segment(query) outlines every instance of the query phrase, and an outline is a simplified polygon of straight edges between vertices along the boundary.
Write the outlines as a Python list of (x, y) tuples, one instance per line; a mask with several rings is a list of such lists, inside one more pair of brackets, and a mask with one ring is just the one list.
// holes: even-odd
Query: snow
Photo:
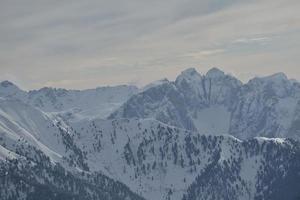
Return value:
[(41, 150), (47, 155), (54, 161), (59, 161), (62, 157), (65, 152), (65, 147), (56, 139), (59, 133), (57, 128), (53, 124), (53, 119), (49, 118), (49, 114), (46, 114), (39, 110), (23, 103), (17, 100), (8, 99), (10, 100), (0, 100), (0, 134), (3, 138), (4, 135), (6, 139), (6, 143), (11, 148), (17, 143), (21, 141), (25, 141)]
[(195, 87), (199, 84), (201, 80), (201, 75), (194, 69), (196, 68), (189, 68), (181, 72), (181, 74), (177, 77), (176, 82), (180, 82), (184, 80), (190, 83), (193, 83)]
[[(176, 199), (180, 199), (187, 187), (194, 179), (193, 175), (188, 173), (188, 168), (184, 172), (180, 166), (174, 166), (172, 160), (166, 160), (163, 162), (167, 162), (169, 167), (165, 169), (158, 166), (158, 169), (147, 175), (139, 175), (137, 179), (134, 178), (136, 171), (136, 167), (127, 165), (123, 155), (125, 145), (126, 145), (128, 141), (133, 152), (137, 152), (139, 146), (144, 140), (152, 138), (151, 131), (152, 129), (156, 135), (158, 126), (166, 127), (168, 126), (155, 120), (149, 119), (141, 120), (143, 119), (120, 119), (118, 120), (94, 120), (93, 122), (97, 128), (91, 128), (89, 121), (82, 121), (71, 125), (79, 132), (81, 129), (80, 139), (77, 140), (79, 146), (85, 146), (88, 153), (88, 162), (91, 170), (100, 171), (112, 178), (127, 184), (130, 188), (150, 200), (160, 199), (165, 195), (166, 195), (170, 188), (174, 188), (177, 192), (174, 193), (174, 197), (177, 196)], [(96, 143), (95, 136), (101, 129), (101, 148), (100, 153), (94, 150), (92, 145)], [(150, 163), (152, 165), (155, 160), (159, 165), (160, 161), (159, 155), (151, 156), (149, 154), (144, 164)], [(183, 142), (186, 134), (185, 130), (178, 129), (178, 136), (180, 141)], [(163, 141), (158, 141), (154, 144), (155, 152), (159, 152), (159, 146), (163, 145)], [(111, 138), (115, 131), (114, 143), (112, 143)], [(183, 177), (186, 177), (186, 184), (183, 184)], [(126, 169), (126, 173), (123, 173), (124, 169)], [(170, 127), (171, 129), (175, 129), (175, 127)], [(137, 163), (137, 158), (135, 158)]]
[(211, 107), (202, 109), (202, 110), (197, 112), (195, 117), (193, 117), (193, 121), (197, 129), (200, 133), (209, 134), (213, 134), (218, 135), (227, 134), (229, 133), (230, 117), (231, 115), (227, 108), (223, 106), (213, 106)]
[(290, 97), (286, 97), (288, 98), (279, 99), (278, 104), (277, 102), (276, 110), (278, 122), (283, 129), (285, 130), (283, 131), (288, 131), (291, 126), (291, 124), (293, 121), (295, 111), (297, 106), (298, 100), (294, 98)]
[(206, 74), (207, 77), (212, 78), (219, 78), (225, 76), (225, 73), (219, 69), (217, 68), (213, 68), (209, 70)]
[(0, 97), (14, 97), (22, 99), (26, 98), (26, 93), (19, 88), (15, 85), (12, 83), (8, 81), (4, 81), (0, 83)]
[(13, 152), (8, 150), (9, 149), (7, 149), (0, 145), (0, 160), (6, 161), (4, 160), (9, 159), (17, 159), (19, 156)]
[[(231, 93), (241, 88), (239, 81), (226, 75), (220, 70), (216, 68), (211, 69), (205, 76), (201, 76), (193, 67), (182, 72), (175, 82), (164, 80), (152, 83), (138, 92), (137, 88), (128, 86), (106, 87), (82, 91), (47, 88), (35, 91), (25, 92), (8, 82), (3, 82), (0, 86), (0, 135), (4, 140), (6, 147), (0, 145), (0, 159), (11, 158), (16, 158), (20, 155), (14, 153), (14, 146), (18, 144), (26, 144), (34, 146), (50, 157), (51, 161), (63, 163), (66, 156), (73, 155), (71, 151), (67, 152), (59, 130), (71, 136), (75, 143), (86, 155), (86, 160), (91, 172), (100, 172), (114, 179), (124, 183), (135, 192), (150, 200), (167, 198), (167, 194), (170, 189), (174, 192), (171, 199), (180, 200), (188, 187), (195, 179), (210, 163), (215, 149), (220, 154), (219, 165), (233, 158), (242, 159), (240, 175), (250, 189), (249, 195), (241, 190), (241, 199), (253, 199), (257, 180), (257, 173), (264, 157), (258, 156), (245, 156), (242, 141), (228, 134), (232, 126), (232, 121), (239, 119), (241, 115), (245, 114), (246, 118), (237, 125), (241, 125), (240, 134), (246, 134), (247, 125), (251, 123), (256, 126), (255, 116), (249, 114), (259, 114), (264, 108), (265, 104), (260, 104), (263, 100), (259, 98), (265, 91), (266, 86), (278, 87), (279, 95), (275, 97), (276, 101), (268, 102), (267, 106), (271, 107), (274, 112), (267, 124), (266, 131), (275, 122), (283, 132), (280, 136), (284, 137), (295, 117), (295, 111), (299, 99), (285, 93), (290, 86), (284, 75), (278, 74), (262, 79), (258, 78), (243, 88), (247, 92), (240, 94), (247, 100), (243, 101)], [(144, 97), (146, 99), (138, 99), (138, 104), (132, 104), (133, 111), (141, 111), (136, 118), (126, 119), (105, 119), (112, 113), (117, 110), (131, 98)], [(209, 137), (217, 140), (216, 145), (204, 148), (201, 143), (196, 144), (200, 154), (186, 155), (186, 136), (201, 136), (205, 134), (205, 142)], [(186, 114), (200, 134), (175, 127), (180, 124), (184, 124), (182, 113)], [(175, 142), (178, 146), (178, 151), (185, 161), (184, 167), (174, 163), (171, 149)], [(168, 118), (174, 126), (157, 121), (156, 116), (162, 113), (167, 117), (173, 116), (178, 106), (183, 106), (174, 119)], [(136, 165), (127, 164), (124, 154), (126, 144), (130, 145)], [(255, 137), (258, 142), (273, 142), (280, 146), (287, 141), (283, 138), (277, 138)], [(150, 170), (144, 174), (140, 172), (143, 165), (152, 164), (157, 163), (158, 167)], [(243, 104), (241, 111), (237, 105), (237, 115), (232, 116), (233, 104), (239, 100)], [(137, 152), (142, 148), (145, 152), (146, 158), (138, 162)], [(160, 90), (152, 96), (140, 94), (154, 88)], [(161, 130), (157, 127), (162, 127), (166, 130), (171, 130), (169, 135), (158, 136)], [(187, 164), (189, 158), (193, 161), (200, 159), (202, 164), (197, 165)], [(165, 158), (160, 157), (160, 148), (165, 152)], [(170, 97), (166, 91), (176, 94)], [(83, 171), (79, 167), (75, 166), (76, 171)], [(159, 95), (163, 97), (157, 101), (155, 100)], [(242, 156), (237, 152), (237, 150), (242, 150)], [(191, 172), (191, 168), (196, 166), (195, 171)], [(213, 137), (216, 135), (223, 135), (223, 137)], [(153, 147), (155, 154), (149, 150)], [(184, 102), (176, 103), (184, 98)], [(191, 101), (186, 103), (186, 98)], [(59, 122), (60, 129), (56, 126)], [(180, 97), (178, 101), (175, 97)], [(140, 119), (141, 115), (145, 119)], [(143, 116), (144, 111), (147, 115)]]
[(256, 139), (260, 142), (266, 141), (270, 141), (280, 144), (284, 144), (286, 140), (285, 138), (274, 138), (260, 137), (255, 137), (255, 139)]
[(284, 81), (288, 80), (287, 76), (283, 73), (279, 72), (281, 73), (276, 73), (272, 75), (264, 77), (262, 78), (267, 81), (271, 81), (279, 83), (283, 81)]
[(142, 92), (154, 87), (156, 87), (163, 84), (167, 83), (170, 81), (167, 79), (164, 79), (160, 80), (152, 82), (141, 89), (140, 92)]
[(242, 162), (240, 174), (241, 178), (246, 181), (246, 183), (247, 187), (251, 190), (247, 193), (245, 193), (243, 198), (241, 199), (254, 199), (254, 197), (256, 193), (256, 187), (255, 183), (257, 183), (257, 176), (259, 169), (261, 165), (262, 160), (261, 156), (255, 156), (251, 157), (247, 158), (249, 159), (244, 159)]
[(69, 114), (73, 120), (77, 120), (83, 118), (106, 118), (114, 111), (118, 108), (127, 100), (134, 94), (138, 93), (138, 88), (134, 86), (128, 86), (124, 85), (111, 87), (100, 87), (95, 89), (81, 90), (70, 90), (51, 88), (43, 88), (39, 90), (35, 90), (27, 92), (21, 90), (16, 86), (9, 82), (3, 82), (0, 85), (0, 97), (15, 99), (22, 101), (24, 103), (26, 103), (38, 108), (46, 112), (61, 113), (59, 114), (64, 115)]

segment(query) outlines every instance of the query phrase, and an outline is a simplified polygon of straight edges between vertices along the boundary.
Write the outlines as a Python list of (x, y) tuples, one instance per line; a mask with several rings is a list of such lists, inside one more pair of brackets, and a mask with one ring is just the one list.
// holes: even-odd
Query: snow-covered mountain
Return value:
[(75, 120), (85, 118), (105, 118), (120, 106), (134, 94), (138, 92), (138, 88), (134, 86), (126, 86), (126, 85), (111, 87), (99, 87), (95, 89), (81, 90), (71, 90), (51, 88), (43, 88), (38, 90), (34, 90), (27, 92), (22, 90), (12, 83), (8, 81), (3, 81), (5, 82), (0, 83), (0, 97), (8, 97), (12, 99), (17, 99), (25, 103), (29, 104), (42, 110), (46, 112), (58, 112), (71, 120), (71, 119)]
[(190, 130), (196, 130), (202, 133), (208, 133), (213, 134), (217, 133), (230, 134), (242, 139), (258, 136), (275, 137), (292, 137), (296, 138), (300, 136), (299, 121), (300, 91), (300, 83), (290, 80), (282, 73), (277, 74), (267, 77), (255, 78), (244, 84), (237, 79), (223, 72), (216, 68), (211, 69), (204, 75), (200, 75), (194, 68), (183, 71), (174, 82), (166, 82), (159, 84), (132, 96), (126, 103), (109, 117), (110, 119), (127, 118), (153, 118), (165, 123)]
[(40, 151), (53, 162), (58, 162), (67, 164), (85, 169), (88, 169), (84, 161), (84, 156), (82, 152), (75, 144), (68, 126), (58, 117), (52, 114), (46, 113), (40, 110), (18, 100), (12, 99), (0, 99), (0, 144), (8, 150), (31, 158), (35, 156), (32, 152), (33, 147)]
[(86, 154), (76, 145), (71, 127), (66, 124), (58, 117), (52, 114), (47, 113), (15, 99), (9, 99), (1, 98), (0, 103), (0, 199), (83, 199), (132, 199), (141, 200), (143, 199), (128, 189), (127, 186), (109, 178), (98, 172), (90, 172), (87, 163)]
[[(6, 136), (2, 137), (1, 154), (10, 163), (2, 166), (2, 173), (18, 173), (22, 181), (28, 182), (24, 173), (34, 177), (39, 186), (35, 188), (34, 185), (26, 185), (26, 188), (34, 188), (33, 196), (37, 194), (40, 187), (45, 187), (44, 182), (61, 185), (66, 175), (56, 177), (58, 169), (66, 171), (62, 174), (69, 174), (66, 180), (80, 184), (84, 180), (96, 176), (113, 181), (112, 186), (120, 182), (126, 185), (128, 189), (121, 184), (119, 187), (121, 191), (134, 191), (125, 194), (131, 194), (131, 199), (135, 198), (134, 193), (148, 200), (161, 199), (172, 199), (176, 200), (187, 199), (270, 199), (278, 194), (283, 195), (289, 195), (293, 198), (300, 194), (296, 186), (300, 184), (300, 159), (299, 142), (289, 139), (280, 139), (256, 138), (246, 141), (242, 141), (230, 136), (221, 136), (204, 135), (169, 126), (158, 121), (149, 119), (131, 119), (107, 120), (98, 119), (96, 120), (85, 120), (64, 125), (69, 135), (72, 146), (64, 152), (59, 152), (59, 144), (52, 147), (48, 143), (44, 144), (53, 151), (63, 155), (61, 160), (53, 161), (53, 154), (47, 154), (49, 150), (44, 150), (34, 143), (30, 149), (26, 146), (18, 149), (10, 148), (6, 143)], [(69, 162), (68, 155), (77, 150), (81, 152), (84, 165)], [(60, 194), (76, 195), (79, 190), (75, 189), (68, 189), (54, 190)], [(288, 191), (280, 187), (281, 181), (291, 186)], [(7, 177), (11, 185), (17, 184), (12, 181), (14, 177)], [(18, 167), (14, 167), (14, 160), (18, 160)], [(61, 137), (52, 137), (59, 141), (63, 141)], [(50, 193), (54, 191), (46, 187), (46, 192)], [(101, 188), (103, 184), (93, 183)], [(55, 162), (59, 163), (60, 168), (55, 166)], [(110, 187), (105, 190), (114, 191)], [(63, 147), (65, 142), (59, 142)], [(40, 171), (47, 171), (45, 175)]]
[(234, 110), (232, 113), (231, 124), (229, 133), (242, 138), (260, 135), (268, 137), (291, 137), (300, 138), (300, 127), (295, 124), (299, 124), (300, 92), (300, 83), (288, 80), (288, 79), (284, 74), (280, 73), (271, 76), (260, 78), (255, 78), (251, 80), (241, 88), (237, 98), (238, 99)]
[[(26, 92), (7, 81), (0, 83), (0, 199), (83, 199), (174, 200), (216, 200), (296, 199), (300, 197), (300, 142), (291, 138), (297, 138), (300, 134), (300, 84), (295, 81), (289, 81), (284, 74), (276, 74), (270, 77), (256, 78), (245, 84), (215, 68), (201, 76), (195, 69), (189, 69), (181, 73), (174, 82), (165, 79), (151, 84), (140, 90), (134, 87), (126, 86), (101, 88), (82, 91), (45, 88), (40, 90)], [(105, 104), (106, 110), (98, 112)], [(104, 118), (117, 109), (109, 118)]]
[[(133, 191), (149, 200), (162, 199), (182, 199), (186, 194), (185, 199), (227, 199), (251, 199), (263, 197), (269, 198), (263, 194), (273, 195), (271, 178), (274, 182), (282, 180), (287, 182), (294, 181), (299, 185), (300, 177), (297, 170), (300, 170), (300, 160), (299, 143), (288, 139), (279, 139), (257, 138), (245, 141), (238, 140), (231, 136), (221, 136), (203, 135), (174, 127), (149, 119), (121, 119), (112, 121), (102, 120), (87, 121), (71, 125), (77, 134), (74, 138), (80, 148), (86, 152), (87, 162), (91, 171), (101, 171), (106, 175), (127, 185)], [(286, 180), (285, 173), (293, 174), (294, 180)], [(223, 187), (218, 194), (218, 198), (211, 195)], [(199, 183), (199, 177), (205, 177), (204, 182)], [(298, 195), (297, 190), (293, 190), (291, 196)], [(213, 182), (209, 185), (205, 185), (206, 182)], [(214, 169), (216, 174), (211, 174)], [(198, 189), (203, 191), (198, 193)]]

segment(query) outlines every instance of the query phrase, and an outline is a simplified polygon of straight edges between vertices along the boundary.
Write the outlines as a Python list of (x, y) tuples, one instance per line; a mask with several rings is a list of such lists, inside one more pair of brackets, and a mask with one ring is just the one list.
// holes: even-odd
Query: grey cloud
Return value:
[(47, 85), (59, 87), (78, 88), (94, 87), (100, 85), (130, 83), (134, 82), (143, 85), (153, 80), (167, 77), (172, 79), (184, 68), (193, 66), (202, 72), (213, 66), (218, 66), (229, 72), (239, 76), (246, 81), (251, 75), (253, 70), (263, 75), (279, 71), (283, 71), (293, 78), (300, 79), (298, 64), (300, 60), (297, 55), (300, 49), (300, 38), (299, 34), (300, 26), (300, 1), (292, 0), (205, 0), (201, 1), (193, 0), (172, 0), (160, 1), (128, 0), (124, 1), (118, 0), (107, 1), (103, 0), (71, 1), (41, 1), (31, 0), (25, 1), (5, 0), (0, 2), (0, 79), (13, 79), (28, 88), (35, 88)]

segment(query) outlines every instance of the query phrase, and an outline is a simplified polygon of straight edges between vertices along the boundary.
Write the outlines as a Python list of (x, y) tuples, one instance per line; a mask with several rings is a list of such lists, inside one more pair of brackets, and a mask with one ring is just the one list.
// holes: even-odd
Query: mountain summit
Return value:
[(207, 78), (208, 77), (212, 77), (210, 78), (216, 77), (214, 78), (218, 77), (221, 77), (225, 75), (225, 73), (219, 69), (215, 67), (211, 69), (206, 73)]
[[(175, 82), (170, 82), (168, 87), (162, 85), (158, 85), (151, 90), (146, 90), (141, 94), (134, 95), (121, 107), (108, 118), (154, 118), (165, 123), (190, 130), (214, 134), (231, 134), (241, 139), (248, 138), (255, 136), (280, 137), (291, 136), (296, 138), (300, 137), (295, 131), (291, 132), (291, 127), (298, 119), (299, 114), (297, 112), (300, 102), (300, 89), (299, 84), (288, 80), (286, 76), (282, 73), (275, 74), (267, 77), (255, 78), (244, 84), (236, 78), (226, 74), (217, 68), (212, 68), (204, 75), (199, 74), (194, 68), (189, 68), (181, 73), (177, 78)], [(164, 97), (161, 99), (157, 99), (158, 96)], [(155, 89), (156, 93), (152, 93)]]
[(184, 71), (173, 81), (163, 79), (153, 83), (140, 90), (133, 86), (102, 87), (88, 90), (72, 90), (48, 88), (26, 92), (9, 82), (1, 82), (0, 90), (0, 200), (17, 199), (40, 199), (59, 200), (63, 199), (86, 200), (110, 199), (115, 200), (211, 200), (244, 199), (248, 200), (263, 199), (267, 200), (296, 199), (300, 196), (300, 125), (300, 83), (293, 81), (289, 81), (285, 75), (277, 74), (267, 77), (255, 78), (244, 84), (236, 78), (215, 68), (202, 75), (191, 68)]

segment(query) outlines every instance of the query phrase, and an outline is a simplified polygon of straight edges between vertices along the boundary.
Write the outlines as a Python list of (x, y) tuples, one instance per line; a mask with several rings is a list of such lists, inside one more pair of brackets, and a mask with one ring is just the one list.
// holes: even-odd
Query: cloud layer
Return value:
[(27, 89), (38, 88), (44, 86), (75, 88), (89, 88), (104, 85), (113, 85), (127, 83), (142, 85), (154, 80), (166, 77), (172, 79), (183, 69), (189, 67), (195, 67), (202, 73), (215, 66), (235, 75), (245, 81), (256, 75), (265, 75), (282, 71), (292, 78), (300, 79), (300, 60), (299, 56), (300, 48), (300, 2), (296, 0), (169, 0), (162, 1), (156, 0), (151, 1), (139, 0), (113, 0), (109, 1), (101, 0), (73, 1), (59, 0), (44, 1), (30, 0), (26, 1), (4, 0), (0, 2), (0, 80), (8, 79), (16, 82)]

